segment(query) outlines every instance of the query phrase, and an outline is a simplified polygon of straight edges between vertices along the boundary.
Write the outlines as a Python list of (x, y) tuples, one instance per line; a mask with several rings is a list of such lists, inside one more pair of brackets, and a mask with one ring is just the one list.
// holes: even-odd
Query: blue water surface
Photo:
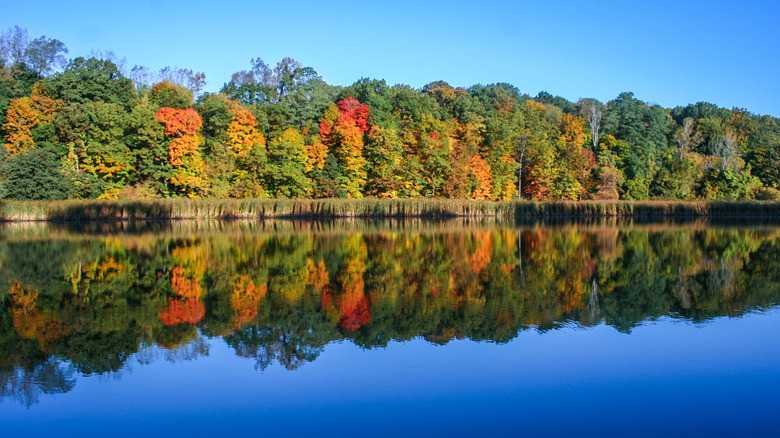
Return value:
[(667, 318), (646, 322), (625, 334), (603, 324), (585, 329), (576, 324), (548, 332), (524, 331), (507, 344), (454, 340), (443, 346), (420, 340), (393, 342), (385, 348), (364, 350), (348, 342), (332, 342), (316, 360), (292, 371), (276, 364), (259, 371), (252, 360), (240, 357), (220, 338), (207, 339), (208, 355), (188, 360), (165, 358), (166, 352), (154, 347), (136, 355), (119, 373), (79, 377), (76, 386), (68, 393), (44, 397), (30, 408), (7, 400), (0, 405), (0, 423), (4, 436), (218, 436), (236, 433), (265, 436), (482, 436), (487, 435), (534, 436), (774, 436), (780, 429), (780, 310), (757, 311), (738, 318), (723, 317), (699, 324)]

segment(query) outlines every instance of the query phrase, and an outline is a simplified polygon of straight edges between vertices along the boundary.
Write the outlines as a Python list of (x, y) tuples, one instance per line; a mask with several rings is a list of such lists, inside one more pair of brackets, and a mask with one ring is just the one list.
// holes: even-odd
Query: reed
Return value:
[(261, 219), (284, 218), (319, 219), (342, 218), (426, 218), (439, 219), (459, 217), (473, 218), (482, 217), (498, 217), (528, 220), (539, 218), (616, 218), (649, 219), (698, 217), (713, 218), (765, 218), (780, 217), (780, 202), (715, 202), (697, 201), (681, 202), (659, 201), (601, 201), (555, 202), (515, 201), (498, 202), (467, 200), (435, 199), (206, 199), (199, 200), (182, 199), (129, 199), (124, 200), (15, 201), (0, 201), (0, 221), (117, 221), (203, 219)]

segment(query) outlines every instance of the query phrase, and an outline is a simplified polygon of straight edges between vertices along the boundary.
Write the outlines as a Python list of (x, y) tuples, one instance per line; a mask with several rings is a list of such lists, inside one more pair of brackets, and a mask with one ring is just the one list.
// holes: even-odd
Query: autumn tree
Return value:
[(170, 286), (173, 293), (168, 300), (168, 306), (160, 312), (160, 318), (164, 325), (190, 324), (197, 324), (205, 315), (205, 306), (202, 300), (206, 292), (202, 284), (203, 277), (206, 272), (206, 263), (202, 246), (193, 242), (188, 242), (187, 244), (174, 248), (171, 254), (177, 265), (171, 270)]
[(296, 130), (289, 127), (282, 135), (270, 141), (267, 149), (268, 163), (266, 171), (266, 188), (277, 197), (289, 198), (304, 197), (311, 189), (311, 183), (306, 174), (306, 166), (308, 158), (303, 136)]
[(38, 117), (32, 106), (28, 97), (22, 97), (11, 101), (6, 115), (6, 121), (3, 125), (3, 129), (6, 133), (7, 141), (5, 148), (10, 154), (14, 154), (26, 151), (34, 146), (34, 142), (32, 138), (32, 129), (38, 125), (39, 121)]
[(232, 280), (232, 291), (230, 297), (230, 303), (235, 313), (233, 320), (231, 325), (233, 329), (239, 329), (251, 322), (257, 317), (259, 308), (267, 292), (267, 284), (258, 285), (248, 276), (244, 274), (236, 274)]
[(196, 197), (203, 184), (204, 163), (199, 148), (201, 142), (198, 133), (202, 126), (202, 120), (199, 114), (192, 109), (181, 110), (172, 108), (162, 107), (156, 115), (157, 120), (164, 125), (165, 134), (168, 138), (168, 148), (169, 164), (175, 168), (170, 181), (180, 193), (190, 197)]
[(480, 155), (476, 154), (470, 159), (468, 168), (471, 185), (471, 191), (470, 196), (471, 198), (480, 200), (491, 199), (492, 193), (492, 179), (490, 166), (484, 161)]
[(328, 107), (320, 124), (320, 133), (324, 143), (330, 148), (343, 170), (343, 176), (340, 181), (341, 188), (346, 192), (348, 197), (358, 198), (362, 197), (362, 190), (365, 185), (367, 176), (365, 165), (366, 161), (363, 155), (364, 139), (364, 134), (368, 129), (369, 107), (352, 98), (347, 98), (334, 105)]
[(242, 196), (249, 196), (254, 197), (261, 196), (265, 191), (260, 181), (262, 169), (266, 162), (266, 140), (260, 131), (255, 117), (253, 113), (236, 102), (231, 101), (229, 111), (232, 119), (226, 130), (228, 144), (236, 158), (236, 171), (233, 177), (234, 186), (233, 193)]
[(22, 97), (11, 101), (6, 116), (6, 121), (3, 125), (3, 129), (6, 133), (8, 141), (5, 146), (8, 152), (12, 154), (21, 152), (35, 146), (35, 136), (41, 137), (41, 135), (36, 135), (35, 130), (51, 123), (58, 111), (62, 109), (63, 102), (50, 98), (39, 81), (32, 89), (30, 97)]
[(367, 251), (365, 242), (361, 234), (355, 234), (341, 243), (344, 256), (343, 261), (336, 275), (338, 288), (334, 290), (326, 287), (322, 290), (321, 299), (323, 309), (333, 314), (338, 320), (338, 325), (348, 331), (353, 331), (370, 322), (371, 318), (370, 302), (365, 292), (365, 282), (363, 277), (366, 270), (366, 263)]
[(215, 197), (237, 196), (242, 197), (258, 197), (265, 193), (262, 182), (266, 162), (265, 139), (260, 130), (254, 114), (245, 106), (220, 94), (206, 94), (200, 97), (195, 108), (203, 117), (202, 135), (205, 139), (204, 157), (205, 161), (205, 180), (204, 195)]
[(423, 94), (405, 85), (397, 85), (392, 88), (393, 113), (399, 136), (404, 148), (400, 167), (399, 178), (404, 182), (400, 197), (444, 196), (445, 184), (451, 172), (449, 157), (451, 150), (451, 139), (454, 128), (451, 123), (441, 120), (436, 100), (428, 94)]
[(515, 197), (517, 188), (517, 177), (518, 163), (515, 157), (517, 140), (522, 134), (524, 111), (528, 96), (521, 94), (516, 87), (502, 83), (485, 86), (475, 86), (468, 89), (472, 99), (463, 103), (474, 107), (478, 115), (482, 116), (482, 121), (478, 118), (473, 119), (484, 124), (483, 135), (483, 142), (479, 151), (482, 156), (491, 167), (493, 178), (493, 198), (499, 200), (506, 200)]
[(579, 200), (583, 194), (586, 194), (591, 184), (591, 170), (595, 168), (596, 162), (596, 156), (591, 149), (585, 147), (587, 137), (584, 127), (586, 121), (582, 118), (564, 112), (559, 127), (561, 138), (559, 155), (564, 171), (557, 179), (557, 185), (563, 199)]
[(368, 132), (364, 152), (366, 160), (367, 174), (366, 195), (384, 198), (397, 198), (402, 190), (404, 181), (400, 167), (403, 160), (403, 144), (396, 130), (373, 125)]

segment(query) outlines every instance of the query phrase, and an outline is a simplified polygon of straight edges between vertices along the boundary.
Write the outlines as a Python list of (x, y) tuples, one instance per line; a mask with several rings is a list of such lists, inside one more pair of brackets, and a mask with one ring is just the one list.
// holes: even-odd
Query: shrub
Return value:
[(1, 178), (0, 185), (0, 197), (7, 199), (30, 200), (51, 200), (66, 199), (71, 191), (71, 185), (61, 172), (61, 164), (53, 153), (45, 149), (32, 149), (10, 157), (5, 162), (0, 169)]

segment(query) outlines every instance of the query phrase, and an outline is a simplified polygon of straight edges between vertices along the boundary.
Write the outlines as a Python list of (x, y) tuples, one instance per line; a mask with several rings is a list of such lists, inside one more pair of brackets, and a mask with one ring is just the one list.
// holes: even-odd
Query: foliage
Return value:
[(2, 125), (7, 137), (6, 150), (12, 154), (22, 152), (34, 146), (36, 134), (36, 130), (52, 122), (55, 115), (62, 107), (62, 102), (50, 98), (44, 90), (39, 81), (33, 87), (29, 97), (23, 97), (11, 100), (6, 115), (6, 122)]
[(164, 81), (152, 86), (149, 95), (150, 100), (161, 107), (168, 107), (182, 110), (191, 107), (193, 103), (193, 92), (181, 86)]
[(324, 119), (320, 123), (320, 134), (325, 144), (332, 150), (340, 165), (343, 173), (340, 179), (340, 188), (346, 192), (348, 197), (358, 198), (362, 196), (362, 190), (366, 182), (365, 158), (363, 154), (364, 141), (363, 136), (368, 129), (368, 118), (370, 111), (367, 105), (362, 104), (354, 98), (348, 98), (339, 102), (337, 106), (331, 106), (325, 113)]
[(166, 107), (162, 107), (156, 115), (157, 119), (165, 126), (165, 134), (169, 139), (168, 153), (170, 165), (175, 167), (170, 181), (182, 193), (190, 197), (195, 197), (198, 189), (203, 185), (202, 176), (204, 168), (203, 158), (199, 150), (200, 140), (198, 133), (202, 125), (202, 120), (199, 114), (192, 109), (180, 110)]
[(16, 26), (0, 37), (0, 142), (7, 157), (36, 148), (47, 148), (61, 161), (66, 178), (76, 184), (71, 197), (306, 197), (447, 198), (503, 201), (513, 199), (547, 200), (752, 199), (760, 187), (780, 189), (780, 122), (776, 117), (756, 115), (739, 108), (727, 109), (705, 102), (669, 109), (641, 100), (628, 91), (605, 103), (586, 98), (574, 103), (544, 91), (532, 98), (507, 82), (459, 88), (443, 81), (433, 81), (418, 89), (402, 84), (390, 86), (383, 80), (362, 78), (346, 88), (328, 85), (313, 68), (287, 57), (272, 65), (253, 58), (249, 69), (234, 73), (219, 93), (202, 93), (206, 76), (188, 69), (168, 67), (153, 75), (147, 67), (135, 66), (127, 78), (113, 56), (71, 59), (60, 72), (67, 50), (62, 42), (45, 37), (30, 40), (25, 29)]
[(280, 136), (270, 141), (267, 149), (268, 164), (266, 170), (266, 188), (274, 197), (285, 198), (297, 198), (306, 197), (311, 189), (310, 179), (305, 175), (308, 158), (303, 136), (295, 129), (289, 128)]
[(60, 162), (52, 152), (46, 149), (32, 149), (17, 154), (7, 159), (0, 169), (0, 197), (7, 199), (32, 200), (45, 200), (66, 199), (70, 194), (71, 188), (60, 170)]
[(45, 80), (47, 87), (52, 93), (52, 97), (71, 103), (81, 104), (95, 102), (115, 103), (124, 106), (127, 110), (134, 105), (137, 99), (132, 81), (122, 75), (117, 66), (112, 61), (104, 59), (78, 57), (70, 61), (62, 74), (50, 77)]

